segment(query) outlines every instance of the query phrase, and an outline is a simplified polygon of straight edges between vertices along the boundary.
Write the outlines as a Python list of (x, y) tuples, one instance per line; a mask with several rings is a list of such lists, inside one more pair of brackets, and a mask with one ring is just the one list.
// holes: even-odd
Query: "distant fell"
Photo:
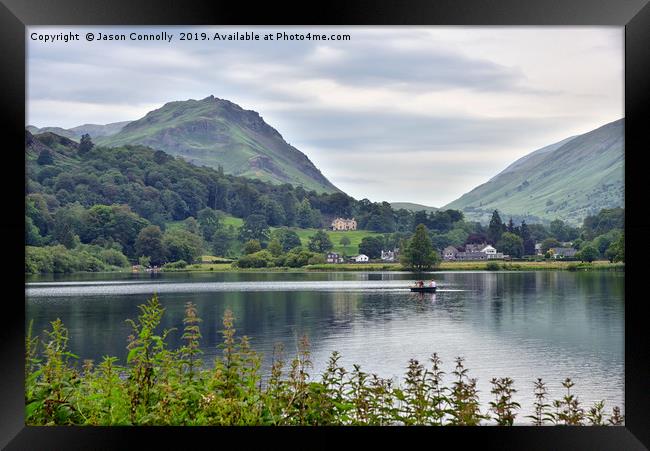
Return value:
[(118, 133), (96, 139), (97, 144), (108, 146), (119, 146), (127, 144), (141, 144), (180, 157), (196, 165), (203, 165), (214, 168), (222, 167), (225, 173), (242, 176), (256, 178), (278, 184), (287, 183), (319, 192), (335, 192), (339, 191), (302, 152), (286, 142), (278, 131), (266, 123), (257, 112), (244, 109), (230, 101), (209, 96), (201, 100), (174, 101), (148, 113), (141, 119), (128, 123)]
[(86, 124), (67, 129), (59, 127), (46, 127), (40, 128), (30, 125), (25, 128), (34, 135), (50, 132), (73, 140), (78, 142), (83, 134), (89, 134), (92, 139), (108, 136), (118, 133), (130, 120), (106, 124)]
[(406, 202), (392, 202), (390, 204), (393, 209), (397, 210), (402, 209), (414, 212), (419, 211), (434, 212), (440, 209), (438, 208), (414, 203)]
[(603, 208), (624, 207), (624, 118), (602, 126), (590, 132), (569, 138), (537, 150), (516, 161), (491, 179), (442, 208), (461, 209), (468, 219), (487, 222), (495, 208), (504, 220), (510, 216), (530, 222), (560, 219), (575, 225), (581, 224), (586, 216), (595, 214)]

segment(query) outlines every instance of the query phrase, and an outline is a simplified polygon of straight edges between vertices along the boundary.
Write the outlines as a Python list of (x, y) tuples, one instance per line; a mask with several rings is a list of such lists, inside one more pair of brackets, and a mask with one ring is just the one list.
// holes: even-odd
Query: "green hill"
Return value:
[(392, 202), (390, 204), (393, 209), (397, 210), (402, 209), (413, 212), (419, 211), (434, 212), (438, 210), (438, 208), (407, 202)]
[(204, 99), (170, 102), (125, 126), (116, 134), (99, 138), (94, 142), (110, 147), (128, 144), (141, 144), (181, 157), (198, 166), (203, 165), (214, 168), (222, 167), (225, 173), (254, 178), (278, 184), (289, 183), (310, 190), (330, 193), (340, 191), (330, 183), (304, 154), (286, 142), (276, 130), (267, 124), (257, 112), (246, 110), (229, 101), (210, 96)]
[(86, 124), (75, 127), (69, 129), (65, 129), (60, 127), (46, 127), (40, 128), (30, 125), (25, 128), (33, 134), (33, 135), (45, 133), (53, 133), (73, 140), (78, 142), (83, 134), (89, 134), (94, 139), (101, 137), (110, 136), (119, 132), (129, 121), (123, 121), (106, 124)]
[(624, 120), (620, 119), (585, 134), (569, 138), (531, 153), (513, 163), (490, 180), (442, 208), (461, 209), (469, 220), (488, 222), (494, 209), (498, 209), (502, 218), (510, 216), (530, 222), (559, 219), (578, 226), (586, 216), (597, 213), (602, 208), (622, 207), (624, 203)]

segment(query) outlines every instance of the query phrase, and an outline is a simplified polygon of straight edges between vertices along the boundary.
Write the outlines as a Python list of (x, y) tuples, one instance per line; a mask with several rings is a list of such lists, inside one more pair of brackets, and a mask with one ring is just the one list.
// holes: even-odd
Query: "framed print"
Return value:
[(643, 151), (648, 141), (641, 118), (648, 104), (650, 6), (644, 0), (540, 3), (500, 2), (330, 2), (310, 11), (270, 3), (259, 7), (198, 1), (176, 5), (147, 2), (5, 1), (0, 5), (8, 175), (3, 180), (8, 210), (2, 225), (7, 247), (5, 279), (10, 288), (2, 331), (2, 445), (8, 449), (120, 449), (137, 438), (153, 445), (231, 439), (247, 443), (249, 431), (286, 441), (313, 434), (335, 441), (372, 429), (372, 436), (415, 434), (433, 444), (439, 437), (459, 443), (471, 435), (494, 449), (647, 449), (649, 391), (640, 256), (648, 222), (644, 209)]

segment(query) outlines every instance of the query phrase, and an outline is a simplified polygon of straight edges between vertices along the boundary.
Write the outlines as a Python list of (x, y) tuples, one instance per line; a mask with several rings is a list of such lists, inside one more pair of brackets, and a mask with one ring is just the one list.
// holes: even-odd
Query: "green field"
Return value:
[[(333, 251), (341, 254), (345, 254), (349, 256), (353, 256), (359, 253), (359, 245), (364, 237), (369, 236), (378, 235), (378, 233), (366, 230), (344, 231), (334, 231), (328, 230), (327, 233), (334, 246)], [(309, 238), (316, 233), (319, 229), (310, 229), (290, 228), (297, 233), (303, 246), (308, 246)], [(352, 244), (345, 247), (340, 244), (340, 241), (343, 236), (347, 236)]]
[[(326, 230), (334, 246), (333, 251), (341, 254), (345, 254), (349, 256), (353, 256), (359, 253), (358, 247), (362, 239), (367, 236), (378, 235), (378, 233), (366, 230), (344, 231), (336, 231)], [(298, 235), (303, 246), (307, 247), (310, 237), (316, 233), (319, 229), (312, 228), (306, 229), (292, 227), (290, 230), (295, 231)], [(232, 225), (238, 229), (243, 223), (243, 219), (227, 215), (222, 217), (222, 224), (226, 225)], [(171, 230), (183, 227), (183, 220), (179, 221), (171, 221), (166, 223), (166, 228)], [(347, 236), (352, 244), (345, 247), (340, 244), (340, 241), (343, 236)], [(278, 227), (271, 227), (271, 231), (275, 230)]]

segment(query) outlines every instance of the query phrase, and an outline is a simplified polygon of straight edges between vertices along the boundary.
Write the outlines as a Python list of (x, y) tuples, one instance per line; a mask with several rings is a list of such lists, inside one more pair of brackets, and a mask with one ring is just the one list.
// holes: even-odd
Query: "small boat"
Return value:
[(413, 292), (436, 292), (437, 287), (425, 286), (423, 287), (410, 287), (410, 291)]

